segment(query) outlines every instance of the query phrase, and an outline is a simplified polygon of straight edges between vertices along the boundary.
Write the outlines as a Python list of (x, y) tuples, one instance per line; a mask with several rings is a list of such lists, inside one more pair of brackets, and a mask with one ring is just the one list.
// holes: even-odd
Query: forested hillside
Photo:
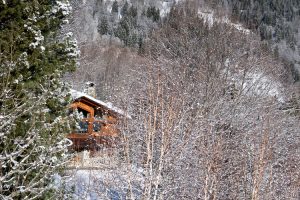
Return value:
[[(262, 38), (258, 27), (251, 27), (231, 13), (229, 4), (222, 10), (221, 2), (192, 1), (176, 4), (170, 3), (165, 16), (162, 15), (157, 23), (142, 17), (141, 13), (152, 6), (164, 13), (159, 0), (150, 6), (147, 1), (128, 1), (128, 7), (137, 7), (137, 24), (144, 24), (149, 20), (151, 29), (127, 27), (128, 32), (143, 33), (143, 45), (129, 45), (113, 32), (101, 31), (103, 27), (118, 27), (118, 23), (129, 19), (122, 13), (127, 1), (118, 1), (118, 12), (107, 9), (104, 20), (115, 16), (115, 23), (104, 23), (96, 17), (89, 16), (94, 22), (98, 32), (90, 39), (85, 39), (82, 46), (82, 66), (71, 76), (66, 77), (74, 86), (80, 88), (85, 81), (91, 80), (96, 83), (98, 94), (101, 98), (110, 100), (126, 109), (134, 117), (123, 126), (125, 172), (129, 179), (126, 183), (113, 185), (114, 181), (112, 177), (97, 177), (97, 184), (103, 181), (109, 183), (107, 189), (116, 192), (116, 198), (147, 199), (265, 199), (280, 198), (298, 199), (297, 181), (299, 174), (295, 167), (299, 165), (299, 94), (299, 89), (294, 83), (296, 77), (291, 67), (269, 48), (276, 42), (266, 45), (267, 38)], [(103, 198), (113, 198), (110, 192), (98, 194), (96, 188), (92, 186), (91, 194)], [(80, 22), (82, 13), (87, 13), (79, 7), (75, 23)], [(84, 9), (94, 8), (95, 3), (90, 1)], [(115, 171), (111, 173), (120, 181), (120, 172)], [(107, 6), (115, 4), (114, 1), (105, 1)], [(85, 35), (81, 31), (79, 38)]]
[[(246, 1), (234, 0), (110, 0), (38, 1), (6, 1), (0, 2), (0, 146), (0, 199), (186, 199), (289, 199), (296, 200), (300, 198), (300, 152), (300, 90), (299, 83), (300, 47), (299, 22), (300, 16), (299, 1), (259, 0)], [(76, 128), (74, 122), (80, 115), (85, 123), (90, 116), (82, 111), (70, 109), (70, 88), (87, 98), (99, 109), (97, 102), (112, 102), (127, 116), (117, 121), (115, 130), (119, 135), (116, 143), (109, 148), (102, 144), (93, 143), (95, 148), (80, 152), (70, 148), (72, 142), (64, 137)], [(77, 165), (72, 169), (67, 161), (72, 157), (72, 161), (84, 162), (99, 161), (90, 168)], [(95, 96), (85, 95), (87, 82), (95, 86)], [(112, 103), (103, 103), (112, 109)], [(108, 121), (102, 122), (104, 129)], [(90, 123), (89, 127), (94, 128), (95, 124)]]
[(293, 74), (295, 81), (299, 81), (300, 61), (300, 36), (299, 32), (300, 28), (300, 1), (296, 0), (263, 0), (265, 1), (257, 0), (250, 1), (230, 0), (216, 0), (212, 1), (206, 1), (212, 4), (215, 8), (219, 6), (223, 9), (228, 9), (233, 20), (237, 20), (244, 24), (248, 28), (253, 30), (260, 35), (262, 41), (267, 41), (273, 49), (276, 55), (282, 56), (287, 61), (286, 65), (289, 65), (293, 71)]

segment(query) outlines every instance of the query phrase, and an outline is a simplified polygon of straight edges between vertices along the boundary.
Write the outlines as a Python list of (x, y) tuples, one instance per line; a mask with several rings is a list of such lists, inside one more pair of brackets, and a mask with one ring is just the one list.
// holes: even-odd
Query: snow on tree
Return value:
[(0, 199), (26, 199), (43, 198), (54, 194), (50, 192), (53, 188), (50, 183), (53, 175), (64, 163), (67, 157), (66, 150), (70, 142), (63, 137), (71, 128), (66, 116), (66, 106), (68, 102), (68, 89), (60, 79), (64, 73), (75, 69), (75, 60), (78, 55), (77, 46), (70, 33), (65, 35), (63, 39), (58, 39), (58, 32), (65, 18), (69, 15), (71, 8), (68, 0), (46, 1), (0, 1), (0, 64), (1, 68), (0, 77), (0, 164)]
[[(103, 89), (99, 92), (108, 99), (113, 97), (127, 108), (132, 117), (122, 128), (123, 150), (121, 157), (123, 161), (117, 169), (107, 171), (108, 177), (103, 179), (104, 172), (78, 171), (79, 178), (70, 179), (70, 183), (75, 184), (75, 192), (77, 199), (88, 198), (101, 199), (118, 198), (122, 199), (124, 195), (115, 195), (111, 196), (106, 194), (127, 193), (125, 198), (134, 199), (283, 199), (299, 199), (299, 165), (300, 161), (299, 148), (299, 98), (295, 97), (289, 103), (285, 102), (289, 95), (289, 85), (291, 80), (282, 63), (272, 56), (260, 42), (260, 38), (250, 31), (227, 21), (213, 18), (214, 23), (210, 24), (203, 13), (200, 13), (190, 0), (192, 9), (187, 9), (182, 5), (171, 9), (171, 13), (161, 27), (153, 31), (143, 45), (143, 54), (139, 56), (126, 50), (111, 46), (95, 56), (95, 47), (87, 49), (86, 60), (93, 60), (77, 71), (73, 81), (78, 85), (78, 80), (87, 81), (85, 77), (97, 81), (102, 80)], [(125, 169), (126, 176), (117, 184), (121, 169)], [(99, 52), (104, 49), (97, 44)]]
[(245, 34), (229, 24), (217, 23), (210, 28), (201, 18), (197, 17), (197, 11), (192, 6), (191, 10), (184, 8), (177, 8), (173, 10), (173, 18), (160, 29), (155, 32), (146, 44), (146, 57), (144, 65), (137, 66), (134, 70), (132, 87), (128, 90), (128, 99), (124, 100), (126, 107), (132, 110), (132, 119), (125, 126), (123, 131), (125, 144), (125, 160), (130, 164), (142, 167), (144, 176), (141, 195), (145, 199), (262, 199), (281, 198), (299, 199), (297, 180), (300, 178), (298, 170), (300, 158), (298, 154), (299, 138), (299, 118), (289, 114), (287, 109), (280, 107), (286, 99), (287, 89), (282, 86), (292, 81), (284, 68), (283, 64), (275, 60), (267, 50), (262, 46), (258, 37), (253, 34)]

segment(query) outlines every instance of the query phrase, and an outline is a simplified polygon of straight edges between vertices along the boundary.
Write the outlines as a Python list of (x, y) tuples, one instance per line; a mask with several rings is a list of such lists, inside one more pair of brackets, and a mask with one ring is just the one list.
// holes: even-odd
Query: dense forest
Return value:
[[(54, 0), (23, 1), (5, 0), (0, 3), (0, 199), (185, 199), (299, 199), (300, 157), (300, 90), (299, 81), (300, 59), (300, 2), (296, 0), (248, 0), (192, 0), (188, 1), (158, 0)], [(72, 142), (65, 136), (76, 128), (83, 113), (70, 111), (69, 105), (73, 101), (71, 89), (82, 93), (86, 92), (86, 85), (92, 82), (95, 86), (94, 100), (112, 102), (130, 116), (116, 124), (119, 131), (118, 145), (112, 150), (101, 145), (97, 146), (98, 152), (92, 154), (87, 151), (77, 152), (71, 149)], [(83, 163), (97, 160), (91, 169), (82, 164), (71, 169), (70, 161), (79, 160)]]
[(289, 63), (287, 63), (293, 72), (294, 80), (299, 81), (300, 59), (299, 57), (300, 53), (299, 33), (300, 23), (299, 24), (300, 16), (300, 1), (296, 0), (289, 0), (285, 1), (277, 0), (263, 0), (265, 1), (257, 0), (250, 1), (230, 0), (217, 0), (215, 1), (207, 1), (213, 4), (214, 7), (225, 6), (230, 12), (232, 19), (241, 22), (248, 28), (256, 31), (260, 36), (262, 41), (267, 41), (272, 47), (277, 55), (280, 54)]

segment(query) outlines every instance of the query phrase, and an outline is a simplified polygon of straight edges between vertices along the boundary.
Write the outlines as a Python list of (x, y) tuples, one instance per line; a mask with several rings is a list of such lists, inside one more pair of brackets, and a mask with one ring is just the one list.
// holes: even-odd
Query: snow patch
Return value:
[(237, 30), (244, 33), (245, 34), (249, 34), (252, 32), (248, 29), (244, 28), (241, 24), (237, 24), (233, 23), (226, 17), (219, 18), (215, 16), (214, 12), (210, 10), (206, 11), (201, 11), (203, 10), (198, 9), (198, 13), (199, 17), (200, 17), (210, 26), (208, 27), (212, 27), (214, 23), (223, 23), (227, 24), (231, 26)]
[(231, 79), (236, 83), (242, 83), (242, 88), (243, 92), (247, 95), (257, 95), (267, 97), (272, 97), (276, 98), (279, 102), (284, 102), (284, 98), (281, 91), (282, 91), (282, 87), (279, 83), (275, 81), (270, 77), (266, 75), (261, 72), (250, 72), (248, 73), (243, 82), (240, 77), (235, 79), (236, 78)]
[(67, 171), (71, 176), (64, 181), (62, 179), (59, 175), (54, 175), (54, 184), (58, 189), (61, 184), (65, 184), (66, 193), (70, 193), (73, 199), (123, 199), (127, 199), (128, 196), (129, 186), (128, 180), (131, 179), (132, 187), (132, 191), (135, 199), (141, 199), (142, 191), (143, 186), (144, 188), (144, 182), (143, 169), (139, 168), (135, 166), (131, 166), (133, 174), (130, 176), (128, 173), (128, 167), (130, 168), (130, 166), (126, 166), (121, 165), (116, 169), (109, 169), (93, 170), (77, 169), (73, 171)]
[(171, 6), (170, 3), (170, 2), (162, 2), (161, 8), (160, 11), (160, 16), (163, 17), (167, 16), (167, 15), (170, 11)]
[(269, 96), (276, 97), (280, 102), (284, 102), (284, 100), (280, 93), (280, 88), (279, 84), (272, 80), (271, 79), (270, 77), (266, 76), (262, 73), (256, 72), (258, 73), (254, 73), (247, 75), (252, 78), (249, 80), (251, 81), (247, 81), (245, 87), (249, 84), (253, 86), (251, 87), (254, 87), (254, 91), (258, 94), (265, 94)]

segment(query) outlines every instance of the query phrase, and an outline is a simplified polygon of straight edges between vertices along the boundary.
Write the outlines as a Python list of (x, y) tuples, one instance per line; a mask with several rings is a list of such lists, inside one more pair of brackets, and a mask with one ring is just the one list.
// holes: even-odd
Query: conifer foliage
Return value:
[(104, 35), (109, 35), (118, 38), (123, 42), (124, 46), (133, 47), (138, 47), (140, 52), (142, 52), (141, 46), (147, 36), (149, 31), (158, 26), (161, 21), (159, 8), (154, 6), (150, 6), (145, 8), (143, 6), (143, 11), (139, 10), (140, 6), (138, 2), (128, 1), (123, 2), (117, 1), (112, 1), (105, 6), (110, 5), (111, 9), (104, 9), (105, 3), (101, 4), (103, 9), (99, 17), (97, 29), (99, 34)]
[(64, 115), (67, 102), (68, 90), (59, 79), (65, 72), (74, 70), (75, 60), (78, 54), (76, 42), (72, 38), (72, 33), (65, 34), (64, 38), (58, 39), (58, 31), (62, 24), (66, 22), (65, 18), (71, 10), (68, 0), (34, 0), (22, 1), (8, 0), (0, 2), (0, 119), (0, 199), (24, 199), (45, 198), (53, 188), (50, 183), (53, 175), (66, 159), (65, 152), (69, 143), (64, 139), (64, 135), (68, 130), (68, 121)]

